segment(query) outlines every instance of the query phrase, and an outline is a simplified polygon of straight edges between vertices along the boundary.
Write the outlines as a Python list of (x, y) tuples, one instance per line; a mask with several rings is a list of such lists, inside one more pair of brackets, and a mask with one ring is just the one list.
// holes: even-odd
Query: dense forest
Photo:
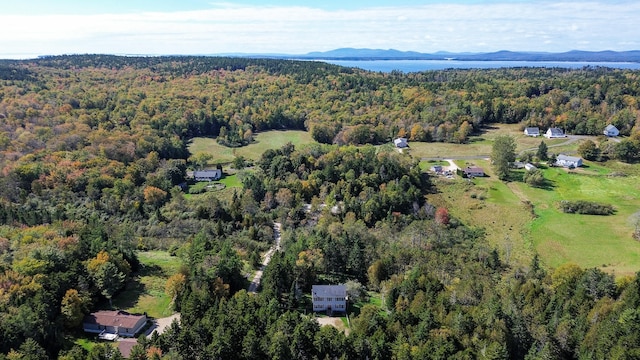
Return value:
[[(163, 334), (140, 342), (135, 358), (198, 359), (418, 359), (435, 358), (546, 359), (637, 358), (640, 354), (640, 276), (616, 278), (597, 269), (582, 269), (572, 263), (553, 269), (542, 268), (536, 256), (527, 264), (509, 264), (485, 241), (483, 229), (473, 228), (426, 201), (425, 194), (437, 190), (416, 161), (383, 144), (400, 135), (418, 141), (466, 142), (470, 135), (493, 123), (518, 123), (523, 126), (560, 127), (573, 134), (598, 134), (611, 122), (627, 137), (622, 143), (634, 162), (640, 148), (640, 72), (605, 68), (453, 70), (413, 73), (374, 73), (316, 62), (202, 57), (129, 57), (83, 55), (0, 62), (0, 359), (114, 359), (119, 357), (104, 344), (88, 351), (73, 343), (84, 315), (100, 303), (110, 302), (139, 268), (137, 249), (169, 250), (183, 266), (171, 280), (175, 308), (183, 318)], [(242, 184), (228, 200), (210, 192), (186, 198), (184, 188), (189, 162), (188, 140), (196, 136), (215, 136), (224, 146), (242, 146), (252, 141), (255, 133), (272, 129), (307, 129), (320, 144), (267, 150), (242, 176)], [(366, 290), (378, 292), (384, 301), (353, 309), (349, 334), (320, 325), (309, 315), (308, 291), (313, 283), (346, 283), (353, 301), (366, 299)], [(275, 254), (264, 274), (260, 293), (247, 294), (242, 264), (257, 265), (259, 257), (273, 242), (273, 221), (283, 223), (283, 250)]]

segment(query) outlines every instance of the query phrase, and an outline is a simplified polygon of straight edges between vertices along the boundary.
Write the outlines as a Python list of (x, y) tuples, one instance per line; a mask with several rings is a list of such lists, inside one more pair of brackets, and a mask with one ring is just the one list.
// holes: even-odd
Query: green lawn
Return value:
[[(488, 162), (481, 160), (473, 161), (485, 169), (490, 176), (483, 178), (477, 178), (470, 182), (462, 179), (449, 180), (436, 178), (439, 193), (428, 195), (434, 205), (447, 207), (453, 215), (461, 219), (464, 223), (484, 228), (490, 243), (500, 251), (503, 257), (526, 265), (534, 252), (538, 253), (545, 265), (552, 268), (567, 262), (573, 262), (585, 268), (596, 267), (617, 275), (628, 275), (640, 270), (640, 242), (633, 240), (631, 235), (640, 212), (640, 166), (616, 163), (604, 164), (587, 163), (585, 167), (571, 171), (560, 168), (542, 169), (550, 184), (546, 189), (533, 188), (519, 181), (501, 182), (493, 174)], [(613, 216), (599, 216), (572, 214), (564, 214), (558, 210), (557, 205), (560, 200), (587, 200), (614, 205), (616, 212)], [(521, 176), (524, 170), (514, 172), (514, 180)], [(610, 174), (623, 172), (629, 176), (610, 176)], [(533, 204), (532, 209), (526, 202)]]
[(520, 124), (495, 124), (490, 128), (480, 134), (470, 137), (467, 144), (438, 143), (410, 142), (410, 148), (408, 151), (414, 158), (443, 158), (467, 156), (490, 155), (494, 139), (498, 136), (503, 135), (509, 135), (515, 138), (518, 153), (525, 151), (532, 151), (535, 153), (541, 141), (545, 142), (549, 148), (549, 153), (570, 152), (575, 151), (579, 142), (575, 142), (569, 145), (557, 147), (557, 146), (565, 143), (569, 139), (547, 139), (543, 137), (539, 137), (535, 138), (524, 135), (520, 128)]
[[(544, 170), (545, 177), (551, 181), (553, 187), (549, 190), (531, 188), (523, 184), (518, 184), (518, 189), (534, 204), (537, 217), (528, 227), (530, 239), (545, 263), (552, 267), (568, 262), (574, 262), (584, 267), (598, 267), (617, 275), (628, 275), (640, 270), (640, 243), (631, 237), (640, 207), (640, 178), (636, 175), (621, 177), (608, 176), (609, 170), (602, 166), (588, 163), (589, 168), (570, 171), (559, 168), (552, 168)], [(613, 205), (616, 209), (616, 214), (609, 216), (598, 216), (561, 213), (557, 207), (557, 203), (562, 200), (586, 200)]]
[(194, 154), (198, 152), (207, 152), (215, 156), (210, 164), (219, 164), (230, 163), (237, 156), (243, 156), (248, 159), (257, 160), (268, 149), (276, 149), (281, 147), (289, 142), (296, 146), (313, 143), (315, 142), (307, 131), (292, 130), (285, 131), (268, 131), (256, 134), (253, 142), (247, 146), (236, 148), (231, 148), (223, 146), (217, 143), (215, 138), (192, 138), (189, 148), (190, 153)]
[(172, 275), (178, 272), (181, 265), (180, 261), (177, 257), (173, 257), (164, 251), (147, 251), (138, 253), (138, 257), (141, 263), (141, 270), (135, 275), (134, 279), (127, 284), (126, 290), (113, 299), (113, 305), (118, 308), (134, 313), (146, 313), (150, 316), (156, 318), (165, 317), (173, 314), (171, 300), (164, 292), (166, 281)]

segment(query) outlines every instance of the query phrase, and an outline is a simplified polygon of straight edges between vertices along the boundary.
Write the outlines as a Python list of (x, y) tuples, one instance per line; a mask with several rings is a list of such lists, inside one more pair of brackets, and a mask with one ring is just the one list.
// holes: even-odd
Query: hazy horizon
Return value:
[(26, 0), (0, 4), (0, 20), (9, 31), (0, 34), (0, 58), (27, 58), (45, 55), (80, 54), (151, 55), (274, 54), (296, 55), (347, 48), (390, 49), (425, 53), (446, 52), (461, 53), (465, 52), (484, 53), (503, 50), (532, 52), (601, 51), (627, 51), (640, 49), (640, 28), (634, 24), (640, 16), (640, 2), (628, 0), (609, 2), (604, 0), (588, 1), (567, 0), (558, 2), (551, 1), (461, 0), (454, 1), (434, 0), (357, 1), (343, 2), (332, 0), (310, 5), (300, 1), (286, 0), (227, 2), (213, 2), (201, 0), (170, 1), (132, 0), (123, 4), (104, 2), (88, 4), (77, 0)]

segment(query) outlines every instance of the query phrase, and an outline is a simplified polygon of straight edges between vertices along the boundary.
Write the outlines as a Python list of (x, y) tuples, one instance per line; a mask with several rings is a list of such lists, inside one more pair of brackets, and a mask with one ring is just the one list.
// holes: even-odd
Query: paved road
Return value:
[(280, 250), (281, 232), (281, 223), (275, 222), (273, 228), (274, 232), (275, 244), (267, 252), (264, 256), (262, 264), (259, 270), (257, 270), (248, 289), (248, 293), (257, 293), (257, 290), (260, 284), (261, 279), (264, 270), (269, 263), (274, 252)]

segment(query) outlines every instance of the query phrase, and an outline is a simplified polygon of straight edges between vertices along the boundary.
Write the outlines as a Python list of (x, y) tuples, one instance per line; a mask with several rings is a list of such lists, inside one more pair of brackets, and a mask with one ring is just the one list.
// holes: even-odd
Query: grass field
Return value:
[(200, 152), (207, 152), (214, 156), (210, 164), (221, 164), (230, 163), (237, 156), (243, 156), (248, 159), (257, 160), (267, 149), (277, 149), (290, 142), (294, 145), (298, 146), (315, 142), (307, 131), (287, 130), (289, 131), (268, 131), (257, 134), (254, 138), (254, 142), (247, 146), (236, 148), (231, 148), (223, 146), (217, 143), (215, 138), (196, 138), (192, 139), (188, 150), (193, 154)]
[(113, 300), (113, 305), (118, 308), (134, 313), (146, 313), (150, 316), (156, 318), (166, 317), (174, 313), (171, 304), (171, 299), (166, 295), (164, 290), (167, 279), (172, 275), (178, 272), (181, 265), (180, 260), (175, 257), (171, 257), (167, 252), (161, 251), (138, 252), (138, 257), (141, 263), (141, 270), (134, 279), (128, 283), (126, 289)]
[(502, 135), (509, 135), (515, 138), (517, 146), (516, 152), (531, 151), (535, 153), (541, 141), (545, 142), (549, 148), (550, 153), (568, 152), (571, 153), (575, 151), (579, 142), (573, 142), (564, 146), (561, 145), (570, 142), (568, 138), (556, 139), (547, 139), (543, 137), (530, 137), (523, 134), (518, 124), (496, 124), (481, 134), (470, 137), (469, 142), (465, 144), (439, 143), (410, 142), (410, 148), (408, 151), (414, 158), (445, 158), (452, 157), (488, 155), (491, 153), (493, 142), (496, 137)]
[[(544, 170), (545, 177), (551, 181), (553, 187), (548, 190), (532, 188), (520, 183), (515, 185), (518, 189), (535, 207), (536, 219), (528, 225), (528, 235), (533, 245), (544, 261), (550, 266), (555, 267), (566, 262), (574, 262), (584, 267), (597, 267), (617, 275), (631, 275), (640, 269), (640, 243), (631, 237), (640, 209), (640, 179), (637, 175), (625, 176), (607, 176), (611, 172), (606, 167), (588, 164), (588, 168), (569, 171), (561, 168), (551, 168)], [(561, 213), (556, 206), (560, 200), (586, 200), (613, 205), (616, 209), (616, 214), (609, 216), (598, 216)]]
[[(585, 268), (596, 267), (617, 275), (628, 275), (640, 270), (640, 243), (632, 239), (631, 234), (640, 213), (640, 166), (615, 163), (604, 165), (587, 163), (587, 167), (570, 171), (562, 168), (542, 169), (550, 185), (546, 189), (533, 188), (519, 181), (504, 183), (492, 174), (490, 164), (483, 160), (473, 160), (475, 164), (484, 168), (490, 177), (474, 179), (471, 183), (465, 180), (436, 179), (440, 193), (430, 195), (430, 201), (439, 206), (446, 206), (452, 214), (466, 223), (484, 228), (489, 241), (506, 259), (526, 264), (534, 252), (539, 254), (544, 264), (551, 268), (567, 262), (573, 262)], [(586, 200), (615, 205), (616, 213), (611, 216), (601, 216), (566, 214), (559, 211), (557, 205), (560, 200)], [(614, 171), (627, 173), (628, 176), (609, 176)], [(461, 167), (465, 161), (456, 161)]]

